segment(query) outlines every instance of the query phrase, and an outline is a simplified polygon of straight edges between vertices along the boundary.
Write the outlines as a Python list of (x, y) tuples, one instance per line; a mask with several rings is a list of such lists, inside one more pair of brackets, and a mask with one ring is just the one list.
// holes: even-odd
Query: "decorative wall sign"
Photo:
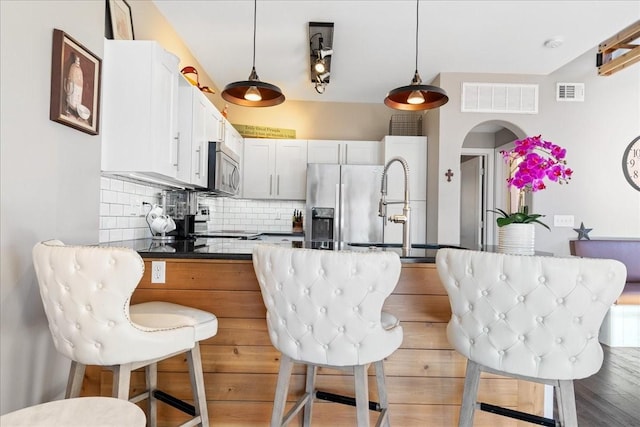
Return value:
[(232, 124), (243, 137), (256, 138), (290, 139), (296, 139), (296, 131), (292, 129), (273, 128), (269, 127), (248, 125), (236, 124)]
[(107, 9), (105, 18), (105, 35), (107, 39), (122, 40), (134, 40), (134, 34), (131, 8), (125, 0), (107, 0), (106, 5)]
[(61, 30), (54, 29), (53, 36), (50, 107), (50, 119), (93, 135), (97, 135), (99, 131), (99, 122), (101, 59)]

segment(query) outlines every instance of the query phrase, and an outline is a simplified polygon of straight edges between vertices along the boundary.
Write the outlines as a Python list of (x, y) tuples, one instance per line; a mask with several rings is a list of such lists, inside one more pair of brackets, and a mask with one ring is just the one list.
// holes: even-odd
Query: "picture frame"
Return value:
[(128, 3), (124, 0), (107, 0), (106, 3), (107, 10), (105, 16), (105, 37), (109, 39), (118, 40), (135, 40), (134, 33), (131, 9)]
[(50, 119), (94, 136), (99, 133), (100, 109), (101, 68), (102, 60), (63, 31), (58, 29), (53, 30), (50, 108)]

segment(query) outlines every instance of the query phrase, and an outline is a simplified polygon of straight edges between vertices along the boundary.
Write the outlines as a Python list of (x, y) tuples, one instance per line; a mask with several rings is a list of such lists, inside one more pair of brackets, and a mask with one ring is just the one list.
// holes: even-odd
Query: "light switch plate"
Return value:
[(574, 227), (574, 216), (572, 215), (554, 215), (554, 226), (557, 227)]
[(152, 261), (151, 279), (151, 283), (156, 283), (161, 284), (165, 283), (166, 279), (166, 261)]

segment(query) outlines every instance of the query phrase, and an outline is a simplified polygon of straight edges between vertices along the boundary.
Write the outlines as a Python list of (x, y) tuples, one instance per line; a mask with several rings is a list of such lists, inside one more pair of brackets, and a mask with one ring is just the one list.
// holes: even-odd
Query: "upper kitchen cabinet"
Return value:
[(246, 138), (244, 142), (243, 171), (243, 197), (251, 199), (269, 199), (306, 200), (307, 140), (273, 139), (260, 139)]
[(382, 164), (381, 150), (379, 141), (346, 141), (324, 140), (309, 140), (308, 145), (308, 163), (348, 164), (358, 164), (377, 165)]
[(243, 153), (243, 143), (244, 139), (241, 135), (235, 128), (232, 124), (225, 119), (223, 119), (224, 124), (225, 128), (224, 135), (224, 141), (226, 146), (236, 154), (241, 157)]
[(178, 178), (195, 186), (205, 188), (208, 184), (208, 157), (209, 141), (218, 141), (220, 136), (220, 128), (223, 124), (222, 117), (220, 113), (204, 94), (196, 87), (188, 83), (185, 79), (181, 79), (179, 90), (179, 125)]
[(102, 88), (102, 127), (103, 131), (102, 144), (102, 171), (128, 175), (134, 173), (136, 178), (145, 178), (182, 185), (178, 179), (179, 161), (178, 108), (179, 58), (165, 50), (156, 41), (139, 41), (105, 40)]
[[(385, 136), (382, 141), (382, 151), (385, 164), (394, 157), (402, 157), (407, 161), (409, 168), (409, 187), (411, 200), (426, 200), (427, 166), (427, 138), (423, 136)], [(400, 163), (395, 162), (388, 168), (387, 181), (388, 200), (402, 200), (404, 196), (404, 176), (403, 169)]]

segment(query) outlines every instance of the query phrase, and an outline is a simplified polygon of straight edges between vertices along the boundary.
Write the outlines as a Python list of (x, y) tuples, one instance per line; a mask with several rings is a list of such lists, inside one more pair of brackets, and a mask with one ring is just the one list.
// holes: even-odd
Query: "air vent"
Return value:
[(538, 110), (538, 85), (528, 84), (484, 83), (473, 83), (463, 82), (462, 95), (461, 112), (503, 113), (537, 114)]
[(584, 83), (557, 83), (556, 98), (557, 101), (576, 101), (580, 102), (584, 101)]

